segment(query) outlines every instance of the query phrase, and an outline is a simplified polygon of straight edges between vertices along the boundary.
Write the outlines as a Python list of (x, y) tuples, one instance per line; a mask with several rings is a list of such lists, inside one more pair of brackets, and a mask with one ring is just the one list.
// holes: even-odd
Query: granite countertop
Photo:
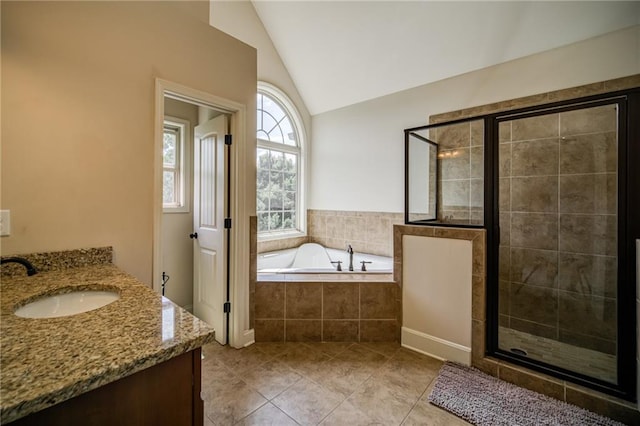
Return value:
[[(28, 278), (23, 268), (20, 275), (2, 276), (0, 288), (0, 372), (0, 423), (4, 424), (71, 398), (147, 368), (199, 347), (214, 340), (213, 329), (169, 300), (102, 259), (99, 263), (82, 262), (67, 269), (43, 266), (33, 262), (40, 272)], [(96, 310), (65, 317), (42, 319), (20, 318), (13, 313), (16, 308), (41, 295), (70, 291), (74, 288), (114, 290), (121, 295), (117, 301)]]

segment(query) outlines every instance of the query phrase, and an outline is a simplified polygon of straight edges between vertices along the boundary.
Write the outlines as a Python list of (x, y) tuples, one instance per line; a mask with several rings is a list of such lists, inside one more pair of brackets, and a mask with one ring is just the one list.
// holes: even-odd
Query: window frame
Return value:
[[(176, 149), (176, 172), (177, 182), (173, 184), (177, 194), (177, 202), (168, 204), (163, 203), (163, 213), (190, 213), (190, 172), (191, 168), (190, 165), (191, 125), (189, 121), (177, 117), (165, 116), (163, 123), (163, 135), (166, 128), (171, 128), (176, 130), (178, 134), (178, 139)], [(163, 160), (163, 174), (167, 170), (164, 166), (164, 157)]]
[[(257, 136), (260, 129), (256, 129), (256, 156), (258, 148), (297, 155), (297, 171), (296, 206), (295, 210), (296, 218), (296, 225), (294, 229), (271, 231), (257, 231), (258, 241), (264, 241), (306, 236), (306, 203), (307, 181), (305, 174), (307, 167), (307, 162), (305, 146), (306, 136), (302, 120), (296, 107), (287, 95), (277, 87), (265, 82), (258, 82), (257, 94), (266, 95), (279, 105), (290, 120), (292, 128), (296, 135), (297, 147), (283, 143), (268, 141)], [(256, 200), (258, 191), (256, 186)]]

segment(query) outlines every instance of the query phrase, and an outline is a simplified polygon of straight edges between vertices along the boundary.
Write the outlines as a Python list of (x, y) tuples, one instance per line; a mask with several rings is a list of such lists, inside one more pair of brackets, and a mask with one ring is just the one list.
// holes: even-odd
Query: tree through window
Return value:
[(258, 232), (262, 234), (275, 234), (301, 230), (301, 210), (300, 206), (301, 190), (301, 153), (298, 126), (293, 118), (289, 108), (272, 93), (259, 87), (257, 98), (257, 202)]

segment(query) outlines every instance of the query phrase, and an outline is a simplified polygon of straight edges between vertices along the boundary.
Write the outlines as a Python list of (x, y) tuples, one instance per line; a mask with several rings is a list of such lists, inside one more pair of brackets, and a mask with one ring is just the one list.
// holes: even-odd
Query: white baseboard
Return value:
[(437, 359), (454, 361), (466, 365), (471, 365), (471, 348), (466, 347), (456, 343), (447, 341), (443, 339), (404, 327), (402, 327), (401, 336), (401, 345), (406, 348), (428, 355)]
[(249, 329), (244, 332), (244, 337), (245, 343), (244, 345), (245, 347), (255, 343), (255, 333), (254, 329)]
[(245, 330), (242, 334), (240, 341), (241, 342), (236, 342), (233, 346), (237, 348), (240, 348), (249, 346), (255, 343), (255, 333), (254, 329), (248, 329), (250, 330)]

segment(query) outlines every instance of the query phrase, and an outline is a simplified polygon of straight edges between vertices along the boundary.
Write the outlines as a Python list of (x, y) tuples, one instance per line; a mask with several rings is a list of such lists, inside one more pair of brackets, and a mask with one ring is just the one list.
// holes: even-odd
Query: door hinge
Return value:
[(225, 136), (224, 141), (225, 145), (232, 145), (232, 135), (230, 134), (225, 134)]
[(225, 218), (224, 221), (224, 228), (227, 229), (231, 229), (232, 225), (232, 219), (230, 218)]
[(229, 302), (225, 302), (223, 306), (223, 312), (226, 313), (230, 313), (231, 309), (231, 303)]

